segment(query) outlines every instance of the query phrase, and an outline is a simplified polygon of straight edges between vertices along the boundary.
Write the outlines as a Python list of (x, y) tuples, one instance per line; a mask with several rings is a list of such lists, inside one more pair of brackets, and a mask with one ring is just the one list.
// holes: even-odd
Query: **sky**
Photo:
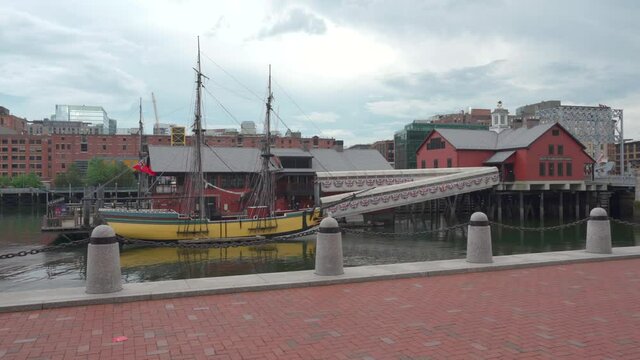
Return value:
[(118, 127), (137, 127), (139, 98), (142, 102), (145, 130), (149, 133), (155, 121), (151, 92), (155, 94), (160, 123), (191, 125), (194, 109), (197, 36), (200, 40), (203, 73), (207, 76), (203, 98), (206, 128), (239, 128), (242, 121), (254, 121), (259, 129), (263, 127), (269, 64), (272, 69), (275, 117), (274, 131), (301, 131), (304, 137), (316, 135), (344, 140), (346, 146), (393, 138), (394, 133), (413, 120), (472, 108), (494, 108), (499, 100), (514, 114), (516, 107), (545, 100), (561, 100), (563, 104), (590, 105), (602, 104), (623, 109), (625, 138), (640, 139), (640, 6), (639, 1), (541, 0), (457, 0), (443, 1), (409, 0), (212, 1), (200, 0), (18, 1), (0, 0), (0, 105), (10, 109), (12, 114), (32, 120), (51, 117), (57, 104), (104, 106), (110, 117), (118, 120)]

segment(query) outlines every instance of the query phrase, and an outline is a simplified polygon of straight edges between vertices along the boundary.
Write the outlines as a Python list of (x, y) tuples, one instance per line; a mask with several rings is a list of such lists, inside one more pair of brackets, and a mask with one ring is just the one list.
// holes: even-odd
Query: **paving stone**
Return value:
[(33, 337), (35, 338), (18, 339), (13, 342), (16, 344), (28, 343), (35, 342), (37, 339), (37, 337)]
[(568, 343), (577, 347), (579, 347), (581, 348), (586, 346), (587, 345), (579, 341), (575, 340), (567, 340), (567, 344)]
[(161, 339), (156, 342), (157, 347), (164, 347), (168, 346), (168, 341), (165, 339)]
[(160, 350), (150, 351), (146, 353), (148, 357), (149, 356), (158, 355), (167, 353), (170, 351), (166, 349), (162, 349)]
[(382, 341), (387, 344), (391, 344), (395, 343), (392, 339), (385, 337), (381, 338)]
[[(191, 297), (142, 301), (127, 303), (82, 306), (64, 309), (46, 309), (35, 312), (0, 313), (0, 357), (13, 359), (44, 358), (142, 358), (165, 359), (217, 358), (224, 359), (311, 359), (315, 358), (336, 359), (496, 359), (501, 358), (584, 359), (640, 359), (640, 312), (637, 306), (638, 288), (629, 281), (631, 269), (640, 269), (640, 258), (564, 265), (564, 272), (556, 265), (528, 269), (527, 273), (516, 270), (471, 273), (324, 286)], [(413, 264), (414, 268), (436, 266), (439, 262)], [(112, 338), (120, 335), (129, 337), (128, 341), (113, 343)], [(197, 316), (198, 321), (191, 320), (188, 315)], [(517, 272), (516, 282), (510, 272)], [(57, 320), (74, 317), (71, 321)]]

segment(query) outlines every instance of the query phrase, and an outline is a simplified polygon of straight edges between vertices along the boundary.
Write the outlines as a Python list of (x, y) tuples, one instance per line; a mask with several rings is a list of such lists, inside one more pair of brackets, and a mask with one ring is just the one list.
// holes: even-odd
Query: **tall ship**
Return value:
[(180, 240), (206, 240), (217, 241), (260, 236), (270, 237), (301, 232), (318, 225), (321, 218), (321, 209), (317, 207), (303, 210), (275, 213), (275, 191), (274, 156), (271, 151), (271, 135), (270, 126), (273, 96), (271, 89), (271, 69), (269, 68), (268, 94), (266, 102), (265, 132), (260, 154), (260, 171), (253, 184), (244, 213), (240, 216), (219, 218), (213, 214), (208, 214), (205, 204), (205, 189), (209, 185), (203, 173), (203, 162), (204, 130), (202, 126), (202, 100), (203, 76), (201, 69), (199, 39), (196, 75), (196, 98), (192, 148), (192, 169), (185, 179), (185, 190), (181, 200), (180, 212), (173, 209), (156, 209), (136, 210), (105, 208), (98, 209), (103, 221), (113, 228), (118, 235), (126, 238), (163, 241)]

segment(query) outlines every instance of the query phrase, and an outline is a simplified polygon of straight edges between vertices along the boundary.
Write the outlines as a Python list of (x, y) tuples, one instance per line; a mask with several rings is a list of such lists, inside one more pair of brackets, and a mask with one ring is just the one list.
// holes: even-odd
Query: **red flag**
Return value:
[(137, 164), (133, 166), (133, 170), (134, 169), (138, 171), (143, 172), (152, 176), (156, 176), (156, 174), (149, 166), (145, 165), (144, 160), (140, 160)]

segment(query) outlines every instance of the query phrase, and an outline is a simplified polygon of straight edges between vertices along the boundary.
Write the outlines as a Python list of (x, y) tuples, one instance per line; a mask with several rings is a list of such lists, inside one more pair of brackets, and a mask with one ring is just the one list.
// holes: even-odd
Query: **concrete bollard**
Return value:
[(476, 212), (471, 215), (468, 228), (467, 247), (467, 256), (466, 261), (472, 263), (492, 263), (492, 250), (491, 231), (487, 216), (481, 212)]
[(98, 225), (92, 232), (87, 252), (87, 280), (86, 293), (91, 294), (99, 294), (116, 292), (122, 290), (120, 261), (119, 246), (114, 230), (109, 225)]
[(321, 221), (317, 235), (316, 250), (315, 275), (327, 276), (340, 275), (344, 274), (343, 267), (342, 235), (337, 221), (331, 217), (327, 217)]
[(587, 223), (586, 244), (586, 251), (591, 253), (608, 254), (612, 254), (612, 248), (610, 222), (605, 209), (597, 207), (591, 210), (589, 219)]

